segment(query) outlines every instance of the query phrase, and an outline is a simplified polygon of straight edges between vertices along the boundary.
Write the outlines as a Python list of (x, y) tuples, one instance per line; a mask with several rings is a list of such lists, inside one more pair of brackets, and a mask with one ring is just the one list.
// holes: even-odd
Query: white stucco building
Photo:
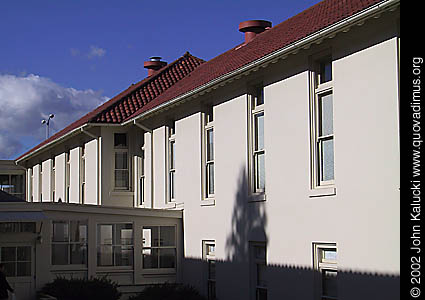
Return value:
[(27, 171), (27, 203), (0, 204), (4, 223), (34, 222), (28, 230), (10, 230), (0, 236), (0, 247), (28, 247), (35, 250), (25, 262), (30, 262), (25, 270), (34, 291), (58, 275), (87, 277), (107, 274), (121, 284), (123, 292), (132, 292), (154, 282), (174, 281), (192, 284), (211, 299), (295, 299), (399, 299), (400, 248), (399, 87), (400, 2), (396, 0), (371, 1), (348, 1), (326, 0), (274, 27), (264, 21), (241, 22), (240, 27), (246, 41), (206, 63), (188, 53), (167, 66), (156, 57), (144, 65), (150, 69), (149, 76), (18, 158), (16, 162)]

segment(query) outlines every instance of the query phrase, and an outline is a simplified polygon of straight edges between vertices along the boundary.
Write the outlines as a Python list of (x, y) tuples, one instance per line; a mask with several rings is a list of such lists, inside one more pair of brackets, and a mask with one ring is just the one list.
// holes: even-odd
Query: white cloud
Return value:
[(97, 57), (102, 57), (106, 54), (106, 50), (102, 48), (95, 46), (91, 45), (93, 46), (90, 46), (90, 50), (87, 56), (88, 56), (89, 59)]
[(84, 115), (108, 99), (100, 91), (86, 90), (79, 90), (72, 88), (63, 87), (47, 78), (31, 74), (26, 76), (4, 75), (0, 75), (0, 159), (12, 159), (16, 158), (25, 151), (35, 145), (28, 145), (29, 141), (41, 142), (45, 137), (46, 126), (41, 124), (41, 120), (46, 117), (52, 112), (55, 116), (50, 124), (50, 133), (53, 134)]

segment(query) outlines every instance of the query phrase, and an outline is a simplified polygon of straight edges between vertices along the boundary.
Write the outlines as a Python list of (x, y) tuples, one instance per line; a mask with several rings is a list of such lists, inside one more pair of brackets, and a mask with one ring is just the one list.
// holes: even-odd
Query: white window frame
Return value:
[[(130, 166), (131, 165), (130, 161), (129, 140), (129, 134), (124, 132), (115, 132), (113, 135), (113, 142), (115, 145), (115, 135), (118, 134), (124, 134), (126, 137), (126, 146), (124, 147), (117, 147), (113, 146), (113, 182), (114, 190), (117, 191), (128, 191), (131, 189)], [(126, 187), (118, 187), (116, 184), (116, 176), (115, 178), (116, 171), (127, 171), (127, 175), (128, 179), (127, 180), (128, 186)], [(125, 169), (116, 169), (115, 158), (116, 160), (116, 153), (126, 153), (127, 155), (127, 168)]]
[(43, 202), (43, 197), (42, 193), (43, 189), (43, 177), (42, 162), (40, 162), (39, 167), (39, 201), (42, 202)]
[(318, 299), (327, 300), (336, 300), (336, 297), (327, 296), (323, 295), (323, 280), (322, 271), (328, 271), (338, 273), (337, 260), (328, 260), (323, 258), (322, 253), (327, 250), (335, 251), (336, 257), (338, 253), (336, 243), (325, 243), (319, 242), (321, 243), (313, 243), (313, 265), (316, 272), (316, 291)]
[[(264, 155), (264, 175), (266, 172), (266, 168), (265, 163), (266, 157), (265, 136), (265, 132), (263, 132), (263, 148), (259, 149), (256, 149), (257, 147), (256, 117), (262, 114), (264, 119), (264, 126), (265, 124), (265, 106), (264, 87), (261, 83), (261, 85), (256, 85), (248, 95), (248, 109), (249, 113), (248, 120), (248, 128), (249, 158), (248, 160), (249, 166), (248, 170), (250, 195), (256, 196), (254, 200), (265, 200), (266, 186), (265, 177), (264, 180), (264, 188), (259, 186), (259, 176), (260, 171), (258, 167), (258, 158), (260, 155)], [(257, 104), (257, 100), (261, 98), (258, 97), (258, 93), (261, 89), (262, 103)]]
[[(162, 224), (164, 225), (152, 225), (146, 224), (141, 227), (141, 248), (142, 250), (141, 255), (142, 272), (146, 274), (153, 273), (175, 273), (177, 269), (177, 259), (178, 261), (177, 252), (177, 242), (178, 244), (177, 235), (177, 226), (172, 224), (168, 225)], [(160, 260), (161, 256), (158, 254), (158, 268), (145, 268), (143, 262), (143, 258), (144, 250), (151, 250), (153, 249), (157, 249), (161, 252), (161, 249), (174, 249), (175, 259), (175, 268), (160, 268)], [(156, 246), (151, 245), (149, 246), (144, 246), (143, 243), (144, 243), (143, 232), (144, 228), (148, 228), (150, 227), (158, 227), (159, 241), (162, 241), (161, 234), (161, 227), (174, 227), (174, 245), (170, 246), (164, 246), (160, 245)]]
[[(61, 266), (65, 265), (70, 266), (87, 266), (88, 262), (88, 224), (87, 220), (53, 220), (51, 223), (52, 232), (51, 230), (51, 248), (52, 246), (51, 255), (51, 262), (52, 266)], [(68, 256), (66, 264), (53, 264), (53, 245), (68, 245)], [(80, 226), (81, 225), (86, 226), (86, 238), (84, 242), (76, 241), (72, 241), (71, 232), (71, 222), (81, 222)], [(85, 256), (85, 263), (81, 264), (71, 264), (71, 247), (76, 245), (81, 245), (85, 246), (86, 251)], [(54, 241), (54, 223), (66, 223), (68, 227), (68, 241)]]
[[(333, 68), (333, 61), (331, 55), (328, 53), (321, 53), (311, 58), (312, 72), (310, 72), (311, 90), (311, 102), (310, 100), (311, 120), (311, 185), (312, 189), (334, 187), (335, 183), (335, 142), (334, 126), (331, 134), (325, 135), (320, 135), (321, 117), (320, 102), (323, 96), (332, 95), (332, 122), (334, 125), (334, 114), (333, 79), (334, 75)], [(333, 151), (333, 166), (334, 178), (330, 180), (322, 180), (323, 166), (324, 161), (321, 159), (322, 151), (322, 141), (326, 140), (332, 140), (334, 148)], [(323, 62), (330, 61), (331, 65), (331, 71), (332, 79), (323, 83), (320, 83), (321, 73), (320, 69)]]
[[(201, 139), (201, 144), (202, 158), (201, 156), (202, 163), (201, 167), (202, 173), (201, 172), (202, 184), (202, 195), (201, 199), (206, 202), (209, 201), (214, 201), (210, 204), (214, 204), (215, 192), (216, 188), (215, 171), (215, 145), (214, 116), (214, 110), (213, 106), (209, 106), (202, 115), (201, 124), (202, 122), (201, 130), (202, 134)], [(208, 160), (208, 133), (212, 130), (213, 134), (213, 138), (212, 142), (213, 148), (213, 152), (212, 159)], [(209, 167), (212, 166), (213, 170), (213, 176), (212, 180), (213, 184), (213, 191), (211, 194), (209, 187), (210, 180)]]
[[(207, 299), (210, 300), (215, 300), (216, 298), (216, 277), (212, 278), (211, 278), (210, 274), (210, 270), (211, 264), (216, 264), (216, 259), (215, 250), (216, 244), (214, 240), (203, 240), (202, 243), (202, 254), (203, 260), (207, 261), (206, 272), (206, 277), (205, 275), (207, 286)], [(210, 246), (211, 246), (215, 247), (214, 248), (213, 252), (208, 250)]]
[(166, 203), (176, 203), (176, 174), (175, 157), (176, 143), (175, 126), (175, 122), (171, 122), (174, 123), (166, 127), (167, 134), (166, 135), (166, 171), (167, 169), (166, 176)]
[[(135, 264), (135, 259), (134, 255), (135, 255), (134, 249), (135, 235), (135, 227), (133, 223), (129, 222), (113, 222), (109, 223), (96, 223), (96, 246), (97, 256), (96, 254), (97, 259), (96, 264), (97, 268), (112, 268), (129, 269), (133, 269)], [(122, 243), (118, 244), (114, 244), (114, 240), (117, 228), (116, 229), (117, 225), (131, 225), (132, 235), (131, 240), (131, 244)], [(116, 256), (115, 247), (124, 247), (131, 248), (132, 254), (132, 263), (129, 265), (116, 265)], [(111, 247), (112, 251), (111, 253), (112, 257), (112, 265), (100, 265), (99, 256), (99, 252), (103, 246)], [(100, 236), (99, 231), (100, 226), (112, 226), (112, 244), (102, 244), (100, 240)]]

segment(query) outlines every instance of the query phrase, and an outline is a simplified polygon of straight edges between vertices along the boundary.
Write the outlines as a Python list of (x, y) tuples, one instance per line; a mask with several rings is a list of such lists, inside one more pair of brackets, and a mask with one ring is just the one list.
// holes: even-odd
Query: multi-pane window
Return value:
[(251, 97), (251, 159), (250, 166), (252, 193), (265, 193), (265, 154), (264, 131), (264, 87), (257, 87)]
[(86, 182), (86, 155), (85, 146), (84, 144), (81, 148), (81, 164), (80, 175), (81, 193), (81, 203), (84, 204), (85, 202), (86, 188), (85, 190)]
[(207, 283), (207, 292), (208, 300), (215, 300), (216, 298), (216, 272), (215, 249), (215, 242), (211, 241), (203, 241), (203, 257), (205, 261), (206, 259), (207, 265), (207, 271), (206, 275)]
[(174, 121), (172, 125), (168, 127), (168, 141), (167, 154), (168, 184), (168, 201), (175, 201), (175, 188), (176, 178), (175, 173), (176, 175), (175, 162), (175, 124)]
[(143, 269), (172, 269), (176, 268), (176, 226), (143, 226), (142, 231), (142, 255)]
[(114, 136), (114, 177), (115, 189), (122, 190), (129, 190), (129, 156), (127, 134), (125, 133), (115, 133)]
[(314, 138), (312, 150), (313, 154), (313, 187), (333, 184), (334, 178), (334, 139), (333, 116), (333, 100), (332, 67), (332, 59), (328, 56), (317, 61), (315, 65), (314, 82), (314, 95), (313, 108), (314, 112), (313, 137)]
[(215, 169), (214, 158), (214, 125), (213, 108), (211, 105), (204, 114), (203, 129), (203, 148), (203, 162), (204, 194), (204, 198), (213, 198), (215, 191), (215, 177), (214, 173)]
[(100, 266), (133, 266), (133, 253), (134, 249), (133, 242), (133, 225), (129, 223), (124, 223), (120, 224), (97, 224), (97, 265)]
[(264, 243), (251, 243), (251, 256), (252, 262), (251, 266), (252, 270), (251, 275), (251, 279), (254, 285), (255, 293), (255, 300), (267, 300), (267, 284), (266, 271), (267, 267), (266, 256), (266, 247)]
[(53, 221), (52, 224), (52, 265), (87, 265), (87, 221)]
[(1, 222), (0, 225), (0, 233), (21, 233), (26, 232), (31, 233), (35, 233), (36, 227), (36, 223), (34, 222)]
[(326, 300), (333, 300), (337, 299), (337, 251), (336, 244), (317, 244), (313, 244), (314, 254), (313, 258), (315, 270), (319, 271), (318, 272), (318, 283), (319, 291), (321, 299)]
[(14, 196), (19, 198), (24, 199), (24, 175), (19, 175), (3, 174), (5, 175), (0, 175), (0, 190), (4, 191)]
[(31, 270), (32, 266), (31, 259), (31, 246), (14, 246), (10, 247), (0, 247), (0, 263), (4, 264), (5, 275), (8, 277), (26, 277), (31, 276)]

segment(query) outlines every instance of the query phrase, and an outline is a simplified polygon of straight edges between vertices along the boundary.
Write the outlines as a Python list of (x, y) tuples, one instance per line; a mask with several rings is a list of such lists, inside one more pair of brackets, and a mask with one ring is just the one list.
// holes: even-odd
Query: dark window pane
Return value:
[(332, 62), (330, 57), (320, 62), (320, 73), (319, 79), (320, 79), (319, 83), (321, 84), (332, 80)]
[(175, 246), (175, 227), (173, 226), (161, 226), (160, 229), (160, 235), (161, 237), (160, 242), (160, 246)]
[(158, 249), (143, 249), (142, 252), (143, 268), (145, 269), (149, 269), (158, 268)]
[(208, 263), (208, 279), (216, 279), (216, 267), (215, 260), (209, 260)]
[(126, 148), (127, 146), (127, 135), (124, 133), (115, 133), (114, 136), (114, 147), (117, 148)]
[(115, 187), (120, 188), (128, 188), (129, 186), (129, 174), (128, 170), (116, 170), (115, 173)]
[(113, 225), (98, 225), (98, 244), (107, 245), (112, 245), (113, 239)]
[(333, 270), (322, 270), (322, 290), (323, 296), (325, 296), (335, 298), (337, 297), (337, 280), (336, 275), (337, 277), (337, 272)]
[(79, 221), (72, 221), (70, 222), (71, 232), (71, 242), (78, 242), (85, 243), (87, 240), (87, 225), (83, 224), (83, 222)]
[(206, 134), (207, 136), (207, 161), (211, 161), (214, 160), (214, 133), (213, 129), (209, 129)]
[(175, 249), (161, 249), (159, 250), (160, 258), (160, 268), (175, 268), (176, 263), (176, 258)]
[(52, 244), (52, 264), (55, 265), (66, 265), (70, 262), (68, 260), (69, 254), (69, 244)]
[(133, 264), (133, 247), (131, 246), (115, 246), (114, 248), (115, 262), (115, 266), (132, 266)]
[(115, 169), (128, 169), (128, 157), (127, 152), (116, 152), (115, 155)]
[(132, 224), (116, 224), (115, 240), (114, 244), (117, 245), (132, 245), (133, 243), (133, 233)]
[(71, 255), (71, 264), (84, 264), (84, 266), (87, 262), (87, 246), (84, 244), (72, 244), (70, 245), (71, 251), (70, 249)]
[(17, 276), (31, 276), (31, 262), (18, 262), (17, 265)]
[(5, 275), (8, 277), (15, 277), (16, 275), (16, 263), (14, 262), (10, 262), (12, 263), (3, 263), (4, 267)]
[(3, 262), (15, 262), (17, 257), (16, 256), (16, 247), (3, 247), (2, 246), (0, 255), (2, 263)]
[(69, 241), (69, 227), (68, 222), (53, 222), (53, 239), (51, 239), (55, 242), (65, 242)]
[(25, 247), (17, 247), (17, 261), (31, 261), (31, 247), (27, 246), (23, 246)]

